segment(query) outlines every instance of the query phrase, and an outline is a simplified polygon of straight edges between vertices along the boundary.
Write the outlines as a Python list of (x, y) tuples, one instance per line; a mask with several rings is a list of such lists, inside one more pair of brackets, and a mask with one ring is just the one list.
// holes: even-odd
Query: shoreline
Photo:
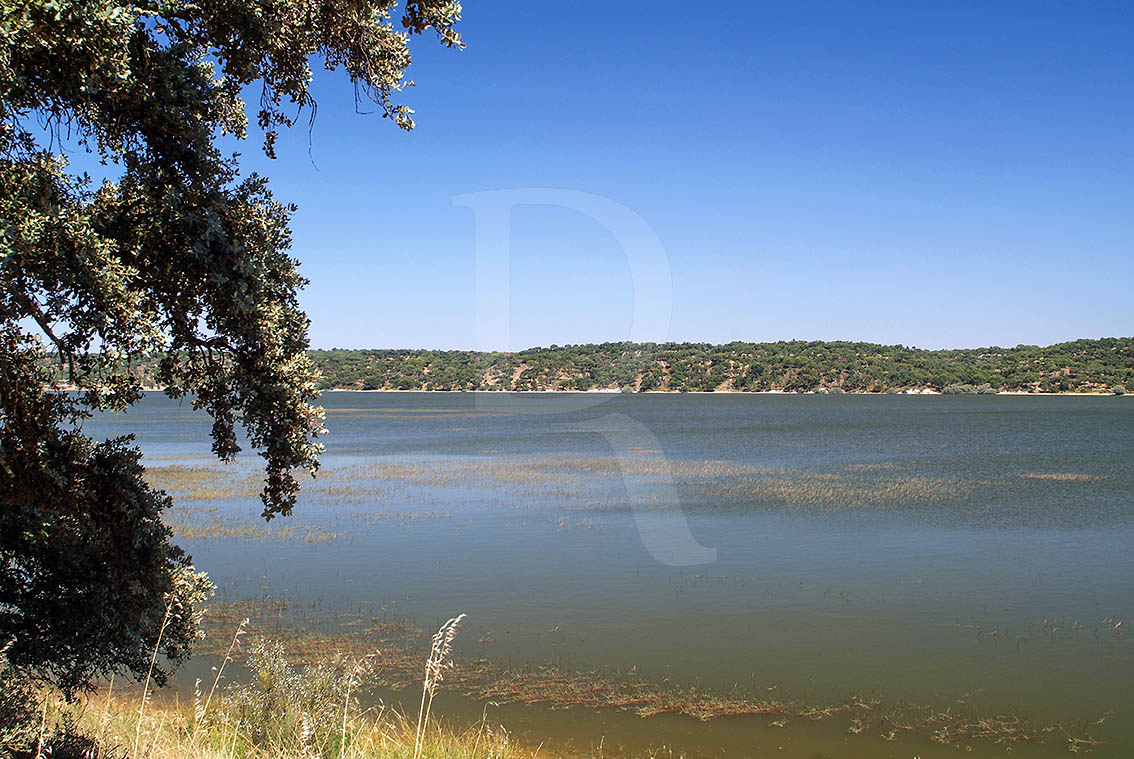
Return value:
[[(748, 391), (726, 390), (697, 391), (655, 390), (625, 392), (613, 389), (581, 390), (548, 389), (544, 390), (442, 390), (362, 389), (337, 387), (320, 390), (319, 393), (389, 393), (412, 394), (447, 394), (526, 395), (555, 394), (612, 395), (754, 396), (766, 395), (803, 396), (970, 396), (1061, 397), (1126, 397), (1109, 392), (1036, 392), (1015, 390), (992, 393), (964, 393), (948, 394), (932, 389), (910, 389), (893, 392), (874, 392), (844, 391), (840, 393), (820, 393), (812, 391), (803, 392), (770, 390), (766, 391)], [(164, 393), (165, 387), (145, 386), (141, 388), (144, 393)], [(66, 392), (76, 392), (75, 387), (61, 386), (48, 389)], [(1134, 394), (1126, 394), (1133, 398)]]
[[(561, 394), (610, 395), (635, 395), (739, 396), (779, 395), (788, 396), (910, 396), (968, 396), (983, 395), (1033, 397), (1125, 397), (1108, 392), (1056, 392), (1000, 391), (996, 393), (974, 394), (946, 394), (935, 390), (887, 392), (869, 392), (847, 391), (840, 393), (817, 393), (812, 391), (801, 393), (790, 391), (746, 391), (724, 390), (686, 392), (670, 390), (654, 390), (627, 392), (605, 389), (584, 391), (551, 389), (545, 390), (424, 390), (330, 388), (319, 391), (323, 393), (376, 393), (520, 395)], [(144, 388), (145, 392), (158, 391), (162, 388)]]

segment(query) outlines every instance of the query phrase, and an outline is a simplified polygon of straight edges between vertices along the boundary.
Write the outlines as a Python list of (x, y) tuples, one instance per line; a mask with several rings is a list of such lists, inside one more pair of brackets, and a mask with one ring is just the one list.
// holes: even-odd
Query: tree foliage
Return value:
[[(142, 354), (154, 361), (154, 374), (170, 396), (186, 396), (213, 415), (213, 452), (228, 460), (240, 450), (240, 426), (265, 461), (264, 515), (287, 514), (295, 504), (298, 471), (315, 471), (320, 450), (316, 368), (306, 352), (308, 323), (295, 295), (304, 283), (289, 252), (291, 207), (274, 200), (264, 177), (241, 176), (236, 156), (221, 153), (221, 136), (248, 137), (245, 92), (260, 91), (256, 120), (268, 155), (274, 155), (278, 130), (313, 112), (311, 60), (340, 70), (398, 126), (412, 128), (412, 110), (393, 101), (404, 87), (410, 35), (433, 29), (445, 46), (458, 47), (459, 4), (450, 0), (408, 0), (395, 22), (396, 3), (380, 0), (140, 0), (0, 0), (0, 400), (0, 644), (8, 661), (73, 691), (101, 673), (124, 669), (144, 673), (154, 645), (174, 664), (186, 655), (194, 633), (195, 606), (207, 589), (160, 520), (169, 498), (144, 484), (139, 453), (129, 439), (94, 441), (82, 434), (82, 420), (98, 409), (124, 409), (141, 397), (138, 377), (122, 368)], [(58, 148), (62, 138), (82, 147), (107, 166), (104, 182), (73, 174)], [(72, 394), (53, 393), (45, 343)]]
[[(990, 392), (1004, 390), (1028, 392), (1080, 391), (1107, 392), (1113, 388), (1134, 387), (1134, 338), (1074, 341), (1045, 347), (984, 348), (935, 351), (867, 343), (783, 341), (774, 343), (732, 343), (721, 345), (682, 343), (653, 344), (615, 343), (534, 348), (513, 353), (480, 353), (465, 351), (364, 350), (310, 351), (320, 369), (324, 388), (412, 390), (570, 390), (627, 389), (645, 391), (707, 392), (716, 390), (806, 392), (883, 392), (925, 388), (942, 392)], [(136, 368), (154, 380), (144, 363)]]

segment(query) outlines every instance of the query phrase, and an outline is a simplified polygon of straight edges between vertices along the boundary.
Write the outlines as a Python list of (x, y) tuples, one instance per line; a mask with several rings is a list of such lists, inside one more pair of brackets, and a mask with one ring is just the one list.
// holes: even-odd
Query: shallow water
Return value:
[[(413, 620), (428, 630), (462, 610), (470, 615), (458, 649), (518, 667), (556, 663), (563, 671), (627, 671), (652, 682), (747, 690), (812, 704), (840, 704), (855, 696), (878, 700), (879, 709), (904, 702), (977, 715), (1011, 714), (1037, 725), (1060, 723), (1077, 736), (1088, 722), (1101, 757), (1134, 755), (1134, 400), (1109, 397), (664, 395), (585, 396), (329, 393), (324, 473), (308, 486), (289, 525), (305, 525), (304, 533), (278, 533), (280, 519), (259, 534), (207, 530), (209, 526), (255, 525), (254, 455), (226, 469), (208, 458), (208, 418), (153, 393), (127, 414), (91, 420), (86, 431), (103, 436), (135, 431), (159, 486), (164, 477), (202, 536), (182, 541), (228, 599), (287, 598), (333, 616), (336, 611), (368, 610)], [(801, 719), (773, 728), (768, 717), (721, 718), (704, 722), (673, 714), (644, 718), (610, 709), (554, 710), (510, 705), (495, 715), (514, 730), (565, 748), (639, 754), (664, 747), (677, 755), (944, 756), (959, 750), (916, 735), (849, 734), (846, 721)], [(177, 474), (202, 468), (220, 471), (209, 489), (186, 486)], [(1025, 756), (1064, 755), (1068, 748), (1059, 740), (1014, 747)], [(441, 705), (456, 715), (479, 716), (480, 706), (452, 696)], [(1006, 749), (989, 740), (964, 741), (979, 756), (1002, 755)], [(563, 403), (593, 406), (563, 411)]]

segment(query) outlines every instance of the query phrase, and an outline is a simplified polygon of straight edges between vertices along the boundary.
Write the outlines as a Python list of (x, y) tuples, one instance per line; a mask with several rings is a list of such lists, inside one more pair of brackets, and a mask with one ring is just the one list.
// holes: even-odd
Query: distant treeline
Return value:
[[(610, 343), (533, 348), (517, 352), (486, 352), (395, 349), (309, 350), (321, 373), (321, 389), (469, 391), (669, 391), (673, 392), (758, 391), (878, 393), (928, 390), (946, 393), (1037, 392), (1134, 392), (1134, 337), (1073, 341), (1044, 347), (1026, 345), (954, 350), (932, 350), (854, 342), (783, 341), (772, 343)], [(131, 371), (147, 387), (157, 386), (157, 358), (131, 360)], [(55, 358), (59, 387), (67, 387), (66, 373)]]
[(314, 350), (311, 354), (323, 372), (322, 388), (381, 390), (509, 390), (513, 391), (596, 390), (708, 392), (714, 391), (865, 392), (873, 393), (918, 390), (946, 392), (1119, 392), (1134, 387), (1134, 337), (1076, 341), (1044, 347), (1021, 345), (1011, 348), (933, 350), (850, 342), (819, 342), (731, 343), (720, 345), (689, 343), (644, 344), (620, 343), (556, 346), (509, 353), (418, 350)]

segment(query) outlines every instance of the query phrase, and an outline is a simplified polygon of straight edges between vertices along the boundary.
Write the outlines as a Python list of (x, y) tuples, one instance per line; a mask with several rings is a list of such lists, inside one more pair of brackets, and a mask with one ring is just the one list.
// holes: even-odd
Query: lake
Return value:
[[(485, 699), (499, 702), (488, 713), (522, 738), (558, 750), (610, 755), (849, 757), (949, 757), (968, 747), (976, 756), (1061, 756), (1078, 747), (1101, 757), (1134, 755), (1134, 399), (1105, 397), (354, 393), (326, 393), (327, 430), (323, 472), (306, 486), (294, 516), (262, 524), (256, 494), (256, 456), (247, 454), (228, 467), (209, 458), (209, 418), (152, 392), (127, 414), (101, 416), (85, 424), (92, 435), (136, 433), (154, 482), (176, 496), (171, 522), (198, 567), (211, 575), (229, 617), (257, 608), (254, 623), (302, 628), (310, 641), (364, 640), (363, 631), (432, 630), (461, 611), (469, 615), (458, 639), (454, 691), (435, 706), (456, 720), (479, 718)], [(205, 655), (184, 669), (182, 687), (217, 663)], [(415, 705), (413, 691), (383, 689), (376, 695)]]

